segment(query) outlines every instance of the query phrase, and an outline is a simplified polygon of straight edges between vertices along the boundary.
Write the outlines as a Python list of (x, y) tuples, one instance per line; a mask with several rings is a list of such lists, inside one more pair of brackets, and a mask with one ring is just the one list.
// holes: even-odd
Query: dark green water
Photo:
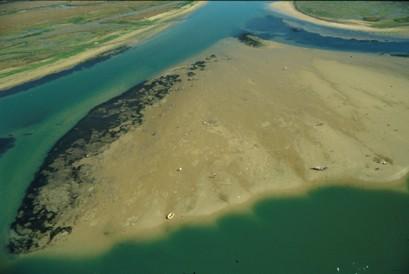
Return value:
[(19, 260), (18, 264), (7, 269), (8, 274), (34, 273), (43, 274), (88, 273), (193, 273), (200, 274), (219, 273), (223, 274), (234, 273), (316, 274), (337, 273), (409, 274), (409, 194), (386, 191), (367, 191), (351, 188), (336, 187), (316, 190), (304, 197), (263, 200), (254, 206), (252, 214), (235, 214), (227, 216), (208, 226), (188, 226), (169, 234), (163, 238), (150, 242), (123, 243), (116, 246), (111, 251), (94, 258), (71, 259), (67, 258), (34, 258)]

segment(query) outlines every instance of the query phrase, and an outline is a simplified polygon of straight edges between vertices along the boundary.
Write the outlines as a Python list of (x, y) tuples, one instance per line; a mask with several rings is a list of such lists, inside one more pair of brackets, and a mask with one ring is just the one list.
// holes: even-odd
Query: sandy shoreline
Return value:
[[(33, 253), (38, 255), (63, 254), (78, 255), (78, 245), (85, 254), (98, 253), (123, 240), (156, 237), (187, 223), (210, 223), (217, 217), (235, 210), (244, 212), (259, 199), (269, 197), (308, 194), (309, 190), (323, 186), (341, 185), (356, 186), (369, 189), (390, 189), (407, 192), (405, 179), (408, 172), (409, 103), (406, 91), (408, 85), (407, 74), (402, 69), (408, 67), (404, 59), (385, 56), (306, 49), (275, 43), (259, 48), (252, 48), (229, 38), (213, 46), (200, 55), (166, 72), (181, 74), (181, 83), (172, 87), (173, 91), (158, 103), (144, 111), (144, 123), (125, 134), (108, 146), (102, 153), (85, 158), (74, 164), (84, 166), (87, 175), (97, 182), (84, 199), (85, 203), (78, 210), (79, 216), (76, 220), (72, 233), (42, 251)], [(216, 58), (190, 76), (187, 69), (198, 60), (204, 60), (214, 54)], [(310, 168), (320, 165), (329, 166), (326, 171), (315, 171)], [(168, 222), (165, 217), (170, 212), (175, 212), (175, 218)]]
[(0, 92), (28, 82), (37, 80), (48, 75), (71, 69), (77, 65), (110, 51), (114, 50), (122, 46), (133, 45), (158, 33), (169, 27), (173, 23), (170, 21), (194, 11), (202, 6), (207, 2), (201, 1), (186, 7), (176, 10), (169, 11), (147, 18), (147, 20), (158, 20), (158, 22), (153, 25), (144, 27), (121, 36), (100, 47), (91, 49), (80, 53), (73, 56), (39, 68), (31, 71), (19, 73), (18, 74), (3, 78), (0, 82)]
[(272, 10), (281, 14), (311, 23), (318, 25), (335, 28), (359, 31), (373, 32), (382, 34), (383, 33), (394, 33), (398, 34), (400, 32), (407, 31), (407, 28), (377, 28), (371, 27), (367, 25), (363, 21), (351, 20), (347, 20), (340, 22), (330, 21), (316, 18), (305, 14), (297, 10), (294, 6), (293, 1), (277, 1), (270, 4)]

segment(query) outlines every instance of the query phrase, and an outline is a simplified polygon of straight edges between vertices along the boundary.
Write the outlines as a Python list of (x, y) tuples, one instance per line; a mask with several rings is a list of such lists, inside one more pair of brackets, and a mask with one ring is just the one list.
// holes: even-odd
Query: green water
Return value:
[(218, 273), (222, 274), (235, 273), (318, 274), (338, 273), (405, 274), (409, 273), (409, 195), (388, 191), (367, 191), (351, 188), (336, 187), (316, 190), (303, 197), (264, 200), (255, 205), (251, 214), (233, 214), (217, 220), (214, 224), (205, 226), (191, 225), (170, 233), (164, 237), (150, 242), (128, 242), (117, 245), (108, 252), (96, 257), (76, 259), (71, 258), (28, 258), (20, 260), (4, 272), (11, 274), (36, 273), (40, 274), (125, 273), (190, 273), (203, 274)]

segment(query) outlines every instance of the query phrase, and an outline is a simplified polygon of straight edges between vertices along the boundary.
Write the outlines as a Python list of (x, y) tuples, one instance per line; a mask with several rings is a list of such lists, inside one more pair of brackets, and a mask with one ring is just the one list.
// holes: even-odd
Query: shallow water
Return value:
[[(320, 32), (294, 29), (295, 20), (290, 27), (287, 22), (268, 11), (264, 3), (240, 3), (210, 2), (204, 7), (166, 31), (133, 48), (102, 62), (35, 86), (25, 91), (0, 98), (0, 137), (15, 137), (15, 144), (0, 156), (0, 239), (0, 246), (4, 246), (10, 222), (14, 219), (18, 207), (26, 189), (47, 153), (60, 137), (66, 132), (93, 107), (123, 92), (132, 86), (159, 73), (164, 70), (204, 50), (221, 39), (237, 34), (243, 29), (256, 32), (268, 39), (304, 46), (341, 50), (350, 50), (377, 53), (408, 53), (409, 41), (405, 40), (380, 37), (372, 35), (348, 31), (333, 31), (323, 27), (319, 28)], [(357, 40), (356, 37), (364, 38), (366, 41)]]
[(389, 191), (367, 191), (350, 188), (334, 187), (314, 191), (305, 197), (273, 199), (264, 200), (254, 206), (251, 214), (232, 214), (222, 218), (212, 225), (202, 226), (190, 225), (151, 242), (128, 242), (119, 244), (108, 252), (96, 257), (76, 259), (72, 258), (29, 258), (21, 260), (14, 266), (7, 270), (9, 274), (36, 273), (42, 274), (53, 273), (145, 273), (206, 273), (284, 273), (299, 274), (314, 273), (318, 274), (339, 273), (367, 273), (378, 274), (393, 273), (402, 274), (409, 273), (409, 202), (408, 195)]
[(246, 26), (249, 30), (256, 33), (262, 38), (280, 42), (288, 43), (293, 45), (306, 47), (327, 49), (332, 50), (362, 52), (384, 54), (400, 54), (404, 55), (409, 53), (409, 39), (388, 36), (377, 34), (355, 31), (339, 29), (334, 29), (316, 26), (285, 17), (272, 14), (266, 16), (253, 19), (248, 22)]

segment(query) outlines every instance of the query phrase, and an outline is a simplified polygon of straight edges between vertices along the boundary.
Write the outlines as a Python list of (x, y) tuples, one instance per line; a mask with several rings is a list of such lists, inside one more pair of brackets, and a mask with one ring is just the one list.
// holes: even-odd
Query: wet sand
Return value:
[[(306, 49), (269, 42), (256, 48), (229, 37), (200, 55), (164, 73), (164, 75), (178, 75), (180, 81), (175, 82), (165, 96), (143, 110), (143, 122), (129, 125), (118, 137), (108, 141), (94, 152), (75, 159), (69, 164), (80, 169), (81, 184), (72, 183), (65, 179), (64, 187), (71, 190), (66, 193), (76, 195), (73, 205), (58, 209), (58, 218), (54, 219), (55, 226), (71, 226), (70, 233), (59, 233), (42, 252), (46, 254), (79, 254), (78, 245), (84, 253), (100, 251), (121, 240), (154, 236), (187, 222), (211, 222), (217, 215), (234, 210), (247, 210), (250, 204), (262, 197), (278, 195), (303, 195), (317, 186), (345, 184), (368, 188), (392, 189), (398, 191), (407, 191), (405, 181), (409, 168), (409, 102), (406, 89), (409, 83), (407, 58)], [(49, 184), (40, 191), (40, 200), (45, 208), (55, 205), (54, 194), (61, 191), (61, 185), (53, 183), (67, 175), (65, 165), (56, 162), (47, 177)], [(176, 215), (168, 221), (166, 215), (171, 212)], [(92, 138), (85, 150), (93, 149)], [(325, 167), (325, 170), (313, 170), (318, 167)]]
[(318, 18), (307, 15), (297, 10), (294, 6), (293, 1), (277, 1), (269, 5), (273, 11), (298, 19), (306, 21), (318, 25), (336, 28), (353, 30), (358, 31), (362, 31), (382, 33), (394, 33), (407, 34), (409, 29), (406, 27), (384, 28), (375, 28), (370, 26), (363, 21), (355, 20), (337, 20), (331, 21)]

